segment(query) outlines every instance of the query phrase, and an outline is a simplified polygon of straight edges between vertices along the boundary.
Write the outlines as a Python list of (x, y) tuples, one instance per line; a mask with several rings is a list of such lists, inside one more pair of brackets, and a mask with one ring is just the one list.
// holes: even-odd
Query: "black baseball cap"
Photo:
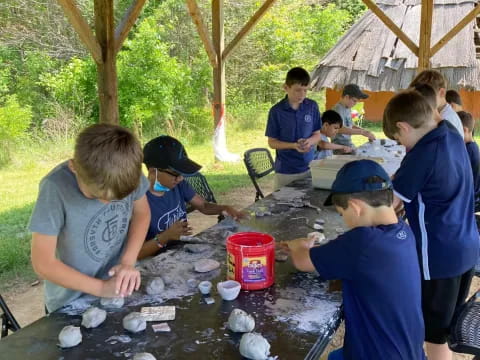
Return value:
[(184, 176), (191, 176), (198, 172), (201, 168), (201, 166), (188, 158), (187, 154), (183, 145), (176, 139), (170, 136), (164, 135), (151, 140), (144, 146), (143, 151), (144, 157), (143, 161), (148, 168), (170, 169)]
[(370, 96), (369, 95), (361, 91), (361, 90), (358, 85), (354, 84), (349, 84), (345, 86), (342, 93), (342, 96), (349, 95), (347, 96), (354, 97), (360, 99), (366, 99)]
[[(392, 189), (392, 183), (390, 177), (383, 168), (383, 167), (376, 162), (371, 160), (356, 160), (358, 161), (347, 162), (338, 172), (331, 188), (331, 193), (327, 198), (324, 203), (325, 206), (332, 205), (332, 195), (336, 193), (352, 193)], [(374, 183), (367, 182), (367, 179), (374, 176), (376, 176), (383, 180), (382, 182)]]

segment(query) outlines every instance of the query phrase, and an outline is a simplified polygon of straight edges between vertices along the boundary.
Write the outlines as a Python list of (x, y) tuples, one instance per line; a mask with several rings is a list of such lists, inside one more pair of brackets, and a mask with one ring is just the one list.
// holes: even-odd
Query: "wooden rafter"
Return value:
[(92, 32), (88, 24), (83, 17), (76, 5), (75, 0), (57, 0), (57, 1), (64, 11), (71, 24), (79, 36), (81, 40), (85, 45), (91, 54), (93, 58), (97, 64), (103, 61), (101, 48), (95, 36)]
[(362, 0), (369, 9), (388, 27), (413, 53), (418, 56), (419, 52), (419, 47), (399, 28), (375, 3), (371, 0)]
[(210, 37), (206, 26), (202, 18), (201, 12), (195, 0), (186, 0), (187, 7), (190, 15), (197, 29), (199, 35), (206, 51), (211, 64), (214, 69), (217, 65), (217, 54), (215, 50), (214, 46)]
[(229, 54), (238, 44), (251, 30), (256, 24), (265, 14), (268, 9), (273, 5), (276, 0), (266, 0), (264, 3), (249, 20), (237, 34), (234, 38), (228, 45), (223, 52), (222, 57), (225, 61)]
[(431, 56), (435, 55), (442, 47), (456, 35), (466, 26), (476, 18), (480, 13), (480, 5), (477, 4), (462, 20), (445, 35), (431, 48), (430, 53)]
[(433, 9), (434, 5), (433, 0), (422, 0), (421, 7), (420, 31), (419, 42), (419, 47), (418, 60), (417, 71), (420, 72), (426, 69), (430, 68), (430, 57), (431, 59), (430, 48), (432, 28)]
[(134, 0), (134, 1), (125, 14), (122, 20), (115, 30), (115, 52), (118, 53), (122, 46), (125, 39), (138, 18), (139, 15), (143, 7), (147, 0)]

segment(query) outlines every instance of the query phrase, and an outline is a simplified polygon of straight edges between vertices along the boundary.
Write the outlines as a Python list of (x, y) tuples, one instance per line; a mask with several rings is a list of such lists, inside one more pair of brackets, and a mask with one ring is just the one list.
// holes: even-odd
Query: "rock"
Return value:
[(104, 308), (119, 308), (123, 307), (125, 299), (121, 297), (116, 297), (114, 298), (101, 298), (100, 303)]
[(82, 335), (80, 329), (80, 327), (76, 327), (72, 325), (69, 325), (64, 327), (59, 334), (58, 338), (59, 340), (59, 345), (63, 348), (68, 348), (73, 347), (81, 343), (82, 341)]
[(201, 273), (208, 272), (216, 269), (220, 267), (220, 263), (212, 259), (201, 259), (194, 263), (194, 270)]
[(206, 244), (186, 244), (184, 247), (185, 250), (191, 253), (202, 253), (207, 251), (211, 249), (210, 245)]
[(242, 337), (240, 342), (240, 346), (239, 350), (241, 355), (248, 358), (252, 360), (266, 360), (270, 353), (270, 345), (266, 339), (261, 335), (257, 333), (245, 333)]
[(146, 293), (150, 295), (158, 295), (162, 293), (165, 287), (164, 280), (160, 277), (156, 277), (149, 280), (145, 288)]
[(97, 327), (105, 321), (106, 317), (107, 314), (105, 310), (97, 308), (98, 307), (91, 307), (85, 311), (82, 316), (82, 321), (81, 325), (85, 327), (86, 328), (95, 328)]
[(255, 325), (255, 321), (253, 317), (244, 311), (240, 309), (233, 309), (228, 319), (228, 325), (229, 329), (235, 332), (250, 332), (254, 329)]
[(138, 353), (134, 355), (133, 360), (156, 360), (156, 358), (150, 353)]
[(122, 322), (123, 326), (125, 329), (134, 333), (142, 331), (146, 329), (146, 321), (140, 312), (132, 312), (123, 318)]

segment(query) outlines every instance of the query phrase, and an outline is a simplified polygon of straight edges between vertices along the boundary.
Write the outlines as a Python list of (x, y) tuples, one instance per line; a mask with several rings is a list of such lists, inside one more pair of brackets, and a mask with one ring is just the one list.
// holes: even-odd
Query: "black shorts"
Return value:
[(451, 323), (456, 310), (466, 301), (474, 271), (473, 268), (462, 275), (456, 277), (444, 279), (422, 280), (422, 307), (425, 325), (425, 341), (436, 344), (442, 344), (446, 343)]

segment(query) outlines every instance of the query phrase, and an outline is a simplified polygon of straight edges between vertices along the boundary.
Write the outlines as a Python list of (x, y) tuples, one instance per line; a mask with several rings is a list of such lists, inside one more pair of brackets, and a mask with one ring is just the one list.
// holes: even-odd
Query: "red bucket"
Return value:
[(257, 290), (266, 288), (272, 285), (274, 281), (275, 241), (271, 235), (255, 232), (242, 232), (231, 235), (227, 239), (227, 263), (228, 265), (227, 278), (231, 280), (235, 280), (241, 283), (241, 288), (245, 290)]

